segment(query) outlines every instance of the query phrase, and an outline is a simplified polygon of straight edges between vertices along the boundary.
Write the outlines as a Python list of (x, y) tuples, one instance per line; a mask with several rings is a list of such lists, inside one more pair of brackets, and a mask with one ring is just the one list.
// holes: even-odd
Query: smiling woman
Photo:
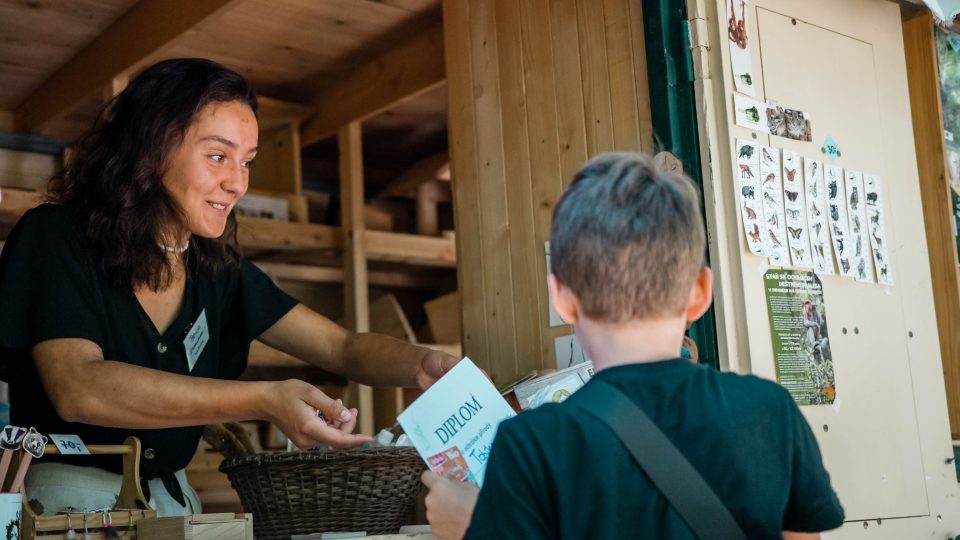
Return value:
[[(257, 148), (257, 100), (243, 76), (202, 58), (161, 61), (142, 72), (105, 108), (92, 131), (80, 140), (66, 169), (50, 181), (50, 201), (26, 213), (8, 237), (0, 261), (0, 358), (11, 375), (11, 422), (45, 433), (78, 434), (86, 444), (119, 444), (131, 434), (142, 441), (141, 483), (160, 516), (200, 513), (199, 504), (182, 471), (195, 452), (204, 424), (253, 419), (272, 421), (298, 446), (357, 446), (371, 438), (353, 433), (358, 413), (303, 381), (243, 382), (234, 380), (244, 371), (251, 341), (255, 339), (319, 367), (367, 384), (426, 388), (452, 367), (455, 358), (384, 336), (351, 333), (293, 300), (238, 252), (233, 207), (247, 190), (249, 169)], [(25, 488), (50, 511), (112, 507), (121, 482), (117, 463), (88, 458), (75, 463), (69, 456), (53, 456), (30, 468)]]

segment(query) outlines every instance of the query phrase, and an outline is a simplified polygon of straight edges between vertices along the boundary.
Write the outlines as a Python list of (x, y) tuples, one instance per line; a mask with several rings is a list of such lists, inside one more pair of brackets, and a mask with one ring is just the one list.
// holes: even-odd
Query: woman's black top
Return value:
[[(267, 275), (245, 260), (213, 277), (188, 278), (180, 312), (165, 333), (159, 333), (129, 287), (121, 290), (111, 286), (100, 264), (94, 261), (83, 230), (63, 205), (43, 204), (27, 212), (12, 230), (0, 256), (0, 372), (10, 386), (12, 424), (35, 428), (43, 434), (77, 434), (87, 444), (121, 444), (127, 436), (136, 435), (142, 442), (141, 471), (142, 478), (160, 477), (176, 498), (180, 486), (172, 487), (173, 473), (191, 462), (204, 426), (157, 429), (118, 429), (64, 421), (58, 415), (41, 384), (30, 351), (35, 344), (56, 338), (83, 338), (98, 344), (103, 352), (104, 358), (177, 374), (220, 379), (236, 379), (245, 371), (250, 343), (296, 305), (296, 301), (280, 290)], [(49, 456), (44, 461), (55, 459), (80, 465), (94, 465), (117, 473), (123, 470), (118, 456), (84, 456), (80, 458)], [(191, 337), (199, 337), (204, 319), (208, 330), (206, 343), (192, 339), (194, 364), (190, 370), (185, 340), (195, 325), (199, 325)]]

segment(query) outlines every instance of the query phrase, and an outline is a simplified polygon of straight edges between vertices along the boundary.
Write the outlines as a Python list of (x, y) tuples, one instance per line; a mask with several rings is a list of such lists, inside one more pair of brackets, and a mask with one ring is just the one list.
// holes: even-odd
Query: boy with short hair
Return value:
[[(825, 472), (814, 436), (790, 395), (777, 384), (751, 376), (724, 373), (677, 358), (677, 348), (688, 320), (697, 320), (710, 306), (713, 276), (704, 263), (705, 235), (697, 190), (687, 178), (657, 171), (649, 156), (613, 152), (592, 158), (579, 172), (553, 211), (550, 289), (558, 314), (574, 325), (577, 338), (594, 363), (596, 375), (587, 385), (608, 384), (617, 388), (646, 413), (719, 497), (748, 538), (818, 538), (819, 532), (841, 526), (844, 514)], [(461, 531), (451, 523), (470, 524), (465, 538), (695, 538), (689, 527), (643, 471), (611, 428), (575, 406), (576, 394), (567, 402), (542, 406), (501, 423), (472, 519), (468, 518), (472, 492), (428, 472), (423, 477), (431, 492), (427, 499), (428, 517), (440, 535), (457, 536)]]

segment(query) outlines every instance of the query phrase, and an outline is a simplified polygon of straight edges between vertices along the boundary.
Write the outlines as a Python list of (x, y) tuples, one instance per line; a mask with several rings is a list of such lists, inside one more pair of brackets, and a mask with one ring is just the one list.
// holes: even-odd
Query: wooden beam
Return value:
[(14, 131), (14, 112), (5, 110), (0, 110), (0, 132), (10, 132)]
[(400, 262), (410, 264), (426, 266), (456, 267), (456, 247), (454, 238), (442, 237), (426, 237), (417, 235), (400, 233), (390, 233), (378, 231), (366, 231), (364, 237), (368, 260)]
[(243, 0), (143, 0), (138, 2), (69, 61), (55, 72), (15, 109), (15, 130), (20, 131), (34, 131), (50, 120), (68, 113), (89, 96), (98, 94), (119, 75), (128, 74), (144, 66), (159, 55), (162, 50), (187, 31), (209, 22), (228, 11)]
[[(314, 283), (343, 283), (344, 277), (344, 269), (337, 267), (328, 267), (293, 264), (253, 261), (256, 265), (273, 278)], [(437, 278), (433, 275), (414, 272), (392, 271), (368, 271), (368, 281), (369, 285), (382, 287), (432, 289), (437, 287)]]
[(260, 130), (268, 130), (289, 124), (293, 124), (298, 125), (315, 112), (315, 108), (307, 105), (277, 99), (261, 95), (257, 96), (258, 106), (257, 118)]
[(449, 156), (447, 152), (442, 152), (419, 161), (410, 167), (384, 188), (378, 197), (402, 197), (411, 198), (415, 196), (417, 188), (424, 183), (437, 180), (449, 181)]
[(335, 249), (342, 247), (341, 228), (317, 224), (286, 222), (257, 218), (238, 216), (238, 239), (241, 246), (248, 249), (302, 250)]
[[(344, 251), (344, 275), (345, 317), (347, 328), (358, 333), (369, 332), (370, 326), (367, 266), (364, 241), (364, 188), (361, 125), (357, 122), (351, 122), (338, 131), (338, 140), (340, 171), (341, 223), (342, 240)], [(372, 387), (350, 382), (351, 395), (357, 395), (357, 406), (360, 415), (358, 425), (359, 432), (372, 435), (374, 431), (374, 404)]]
[(954, 438), (960, 436), (960, 334), (957, 330), (960, 319), (960, 278), (956, 240), (953, 234), (953, 217), (949, 170), (943, 137), (944, 131), (933, 18), (929, 11), (921, 11), (903, 21), (903, 33), (918, 171), (933, 291), (951, 432)]
[(305, 123), (301, 130), (302, 145), (306, 147), (326, 137), (351, 122), (363, 120), (405, 100), (430, 90), (443, 83), (445, 77), (442, 21), (438, 19), (436, 23), (424, 31), (416, 34), (407, 41), (389, 50), (380, 56), (358, 67), (336, 84), (323, 90), (311, 101), (317, 109), (317, 115)]

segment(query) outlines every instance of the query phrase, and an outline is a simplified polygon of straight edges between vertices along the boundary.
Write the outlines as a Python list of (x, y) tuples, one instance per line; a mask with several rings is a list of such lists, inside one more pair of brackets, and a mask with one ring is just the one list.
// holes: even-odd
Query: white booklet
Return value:
[(472, 482), (478, 486), (482, 485), (489, 454), (500, 422), (516, 415), (513, 410), (482, 371), (468, 358), (464, 358), (400, 414), (398, 420), (420, 455), (431, 470), (449, 478)]

